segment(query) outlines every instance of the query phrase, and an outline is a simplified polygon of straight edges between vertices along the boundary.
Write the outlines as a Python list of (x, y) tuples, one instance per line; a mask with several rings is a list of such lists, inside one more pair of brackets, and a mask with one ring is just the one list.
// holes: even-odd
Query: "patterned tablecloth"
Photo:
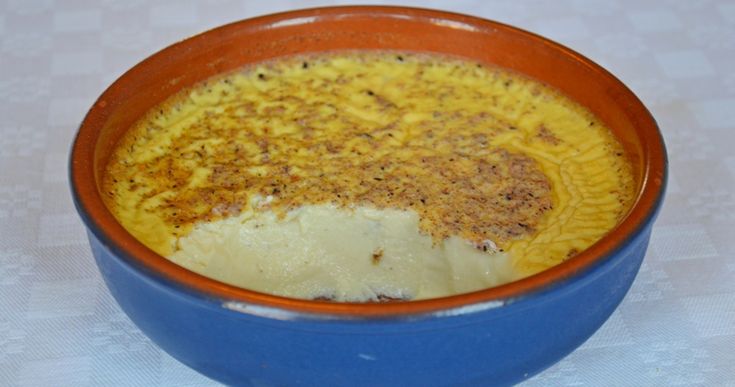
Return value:
[[(68, 151), (78, 123), (97, 96), (125, 70), (152, 53), (180, 39), (227, 22), (276, 11), (331, 4), (327, 2), (291, 1), (238, 2), (223, 0), (191, 2), (8, 0), (0, 3), (0, 386), (105, 386), (134, 385), (211, 386), (217, 384), (191, 370), (158, 349), (123, 314), (106, 289), (93, 262), (82, 225), (70, 200), (66, 171)], [(735, 1), (562, 0), (541, 2), (491, 1), (421, 1), (409, 5), (446, 9), (502, 21), (545, 35), (585, 54), (614, 73), (639, 95), (660, 123), (670, 154), (671, 177), (667, 199), (653, 234), (650, 250), (629, 295), (608, 321), (587, 343), (556, 365), (525, 383), (529, 386), (568, 385), (735, 385), (735, 133)]]

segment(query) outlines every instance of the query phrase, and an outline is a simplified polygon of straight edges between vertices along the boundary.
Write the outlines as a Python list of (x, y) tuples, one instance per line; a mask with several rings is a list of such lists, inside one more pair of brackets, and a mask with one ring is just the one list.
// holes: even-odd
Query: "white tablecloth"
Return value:
[[(0, 4), (0, 386), (103, 386), (134, 385), (211, 386), (216, 384), (179, 363), (153, 345), (119, 309), (102, 282), (90, 254), (82, 225), (71, 204), (66, 175), (68, 149), (78, 124), (96, 97), (121, 73), (150, 54), (182, 38), (227, 22), (276, 11), (331, 4), (327, 2), (295, 1), (238, 2), (223, 0), (192, 2), (10, 0)], [(562, 0), (538, 2), (494, 1), (424, 1), (408, 4), (458, 11), (509, 23), (548, 36), (592, 58), (618, 76), (640, 96), (658, 120), (670, 153), (671, 176), (668, 195), (641, 271), (626, 299), (605, 325), (580, 348), (559, 363), (527, 382), (527, 386), (570, 385), (610, 386), (735, 385), (735, 103), (735, 1)]]

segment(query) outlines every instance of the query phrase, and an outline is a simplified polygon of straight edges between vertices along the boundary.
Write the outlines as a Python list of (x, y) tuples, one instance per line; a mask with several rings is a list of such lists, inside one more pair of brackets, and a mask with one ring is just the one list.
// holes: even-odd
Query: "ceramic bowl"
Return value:
[[(91, 249), (109, 290), (132, 321), (162, 349), (200, 373), (228, 384), (265, 386), (296, 385), (342, 386), (349, 385), (475, 385), (508, 384), (524, 380), (556, 362), (582, 344), (603, 324), (626, 294), (637, 273), (647, 247), (652, 224), (663, 198), (667, 165), (663, 141), (652, 116), (633, 93), (609, 72), (574, 51), (534, 34), (506, 25), (470, 16), (431, 10), (391, 7), (337, 7), (295, 11), (254, 18), (226, 25), (176, 43), (139, 63), (114, 82), (92, 106), (81, 125), (70, 156), (70, 181), (75, 204), (88, 230)], [(634, 165), (638, 196), (630, 213), (610, 234), (580, 254), (551, 269), (513, 283), (472, 293), (422, 301), (356, 304), (298, 300), (259, 293), (218, 282), (182, 268), (149, 250), (126, 231), (105, 207), (100, 192), (100, 177), (113, 147), (126, 130), (147, 111), (171, 95), (206, 78), (252, 63), (280, 56), (343, 49), (389, 49), (445, 53), (514, 69), (559, 89), (603, 119), (622, 142)]]

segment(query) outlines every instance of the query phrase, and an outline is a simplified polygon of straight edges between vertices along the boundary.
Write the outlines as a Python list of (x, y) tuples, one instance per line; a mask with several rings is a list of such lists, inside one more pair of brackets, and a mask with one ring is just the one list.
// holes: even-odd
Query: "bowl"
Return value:
[[(519, 382), (554, 364), (589, 338), (607, 319), (626, 294), (639, 269), (647, 247), (652, 226), (664, 194), (667, 166), (664, 144), (653, 117), (634, 94), (614, 76), (582, 55), (537, 35), (507, 25), (470, 16), (425, 9), (365, 6), (309, 9), (264, 16), (229, 24), (173, 44), (139, 63), (114, 82), (91, 107), (80, 127), (70, 155), (70, 182), (75, 205), (86, 226), (93, 255), (111, 293), (131, 320), (163, 350), (200, 373), (227, 384), (267, 386), (294, 385), (501, 385)], [(176, 92), (209, 77), (252, 63), (280, 56), (343, 49), (389, 49), (445, 53), (510, 68), (547, 83), (588, 108), (610, 127), (631, 157), (637, 189), (636, 203), (617, 227), (593, 246), (559, 265), (516, 282), (476, 292), (422, 301), (378, 303), (340, 303), (291, 299), (238, 288), (191, 272), (154, 253), (129, 234), (105, 207), (100, 190), (101, 176), (112, 149), (128, 128), (146, 112)]]

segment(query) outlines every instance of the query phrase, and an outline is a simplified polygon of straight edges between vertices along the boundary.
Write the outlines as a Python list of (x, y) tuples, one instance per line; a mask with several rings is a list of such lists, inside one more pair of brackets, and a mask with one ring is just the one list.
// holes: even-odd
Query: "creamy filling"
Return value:
[[(612, 229), (627, 212), (636, 187), (628, 158), (612, 132), (586, 109), (537, 81), (503, 69), (453, 58), (425, 54), (368, 51), (348, 52), (280, 58), (209, 79), (168, 99), (139, 120), (118, 144), (106, 170), (103, 190), (106, 202), (121, 224), (149, 248), (205, 275), (246, 288), (295, 297), (352, 300), (383, 298), (430, 298), (485, 288), (545, 270), (580, 253)], [(487, 239), (499, 243), (506, 253), (489, 254), (466, 242)], [(283, 210), (299, 208), (282, 219)], [(402, 208), (410, 212), (374, 208)], [(358, 203), (369, 208), (351, 208)]]
[(518, 279), (508, 253), (497, 251), (491, 241), (485, 241), (484, 248), (454, 236), (436, 244), (429, 235), (420, 234), (418, 213), (410, 210), (363, 208), (344, 209), (331, 205), (306, 205), (290, 212), (282, 220), (270, 210), (246, 211), (238, 216), (199, 224), (187, 235), (178, 239), (177, 249), (169, 258), (178, 264), (208, 277), (243, 288), (293, 298), (359, 302), (384, 299), (426, 299), (470, 292), (495, 286)]

